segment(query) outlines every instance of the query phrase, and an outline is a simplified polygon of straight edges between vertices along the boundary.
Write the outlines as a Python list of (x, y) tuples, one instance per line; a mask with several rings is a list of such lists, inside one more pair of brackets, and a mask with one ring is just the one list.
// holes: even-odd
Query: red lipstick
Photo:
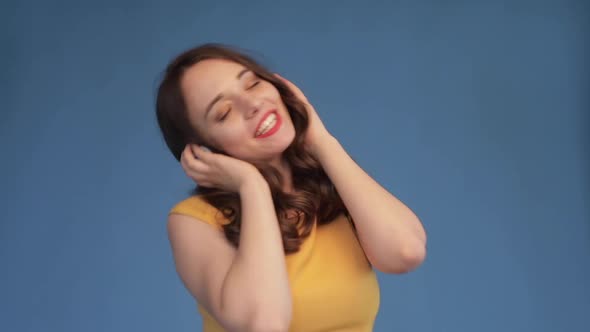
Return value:
[(260, 121), (257, 127), (255, 132), (259, 132), (258, 131), (266, 119), (272, 114), (276, 117), (276, 121), (272, 128), (265, 133), (261, 135), (257, 136), (254, 137), (259, 138), (265, 138), (270, 136), (277, 132), (281, 125), (282, 121), (281, 117), (279, 115), (276, 111), (277, 110), (272, 110), (266, 113)]

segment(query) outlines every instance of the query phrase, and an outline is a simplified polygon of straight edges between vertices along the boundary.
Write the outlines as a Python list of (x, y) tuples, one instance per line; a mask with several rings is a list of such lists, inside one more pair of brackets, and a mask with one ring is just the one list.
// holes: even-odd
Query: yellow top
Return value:
[[(293, 302), (293, 314), (289, 332), (371, 332), (379, 307), (379, 288), (376, 276), (366, 257), (351, 225), (346, 216), (342, 215), (328, 225), (314, 226), (310, 235), (303, 243), (298, 252), (286, 256), (287, 267)], [(192, 196), (176, 205), (170, 212), (194, 217), (208, 223), (222, 231), (223, 218), (216, 208), (197, 196)], [(203, 318), (203, 332), (220, 332), (224, 330), (203, 307), (197, 306)]]

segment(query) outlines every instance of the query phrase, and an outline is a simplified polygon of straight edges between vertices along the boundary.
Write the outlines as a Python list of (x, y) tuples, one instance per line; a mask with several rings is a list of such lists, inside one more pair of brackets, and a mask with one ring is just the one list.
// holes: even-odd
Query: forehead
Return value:
[(239, 72), (245, 68), (243, 65), (228, 60), (220, 59), (207, 59), (199, 62), (188, 69), (183, 76), (181, 83), (181, 88), (190, 108), (195, 108), (203, 111), (207, 104), (218, 94), (223, 91), (225, 86), (235, 80)]

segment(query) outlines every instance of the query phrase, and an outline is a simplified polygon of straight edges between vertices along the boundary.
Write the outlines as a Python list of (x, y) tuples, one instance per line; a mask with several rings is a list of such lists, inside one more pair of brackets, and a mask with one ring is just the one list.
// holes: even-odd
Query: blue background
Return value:
[(361, 166), (418, 213), (429, 233), (428, 258), (419, 270), (405, 276), (379, 274), (383, 301), (374, 331), (588, 331), (590, 307), (590, 47), (590, 3), (586, 1), (234, 1), (35, 1), (3, 1), (0, 13), (1, 34), (0, 199), (0, 331), (200, 331), (200, 320), (193, 301), (174, 271), (165, 225), (167, 211), (193, 187), (162, 142), (154, 117), (154, 93), (164, 65), (181, 50), (207, 41), (228, 43), (253, 51), (262, 62), (300, 86), (314, 105), (326, 125)]

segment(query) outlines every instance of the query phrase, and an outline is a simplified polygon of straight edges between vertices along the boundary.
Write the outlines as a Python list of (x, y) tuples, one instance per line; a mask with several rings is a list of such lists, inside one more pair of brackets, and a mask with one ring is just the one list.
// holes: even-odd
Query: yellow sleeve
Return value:
[(227, 221), (219, 210), (207, 202), (202, 198), (198, 196), (192, 196), (176, 204), (169, 212), (169, 214), (181, 214), (196, 218), (220, 229)]

